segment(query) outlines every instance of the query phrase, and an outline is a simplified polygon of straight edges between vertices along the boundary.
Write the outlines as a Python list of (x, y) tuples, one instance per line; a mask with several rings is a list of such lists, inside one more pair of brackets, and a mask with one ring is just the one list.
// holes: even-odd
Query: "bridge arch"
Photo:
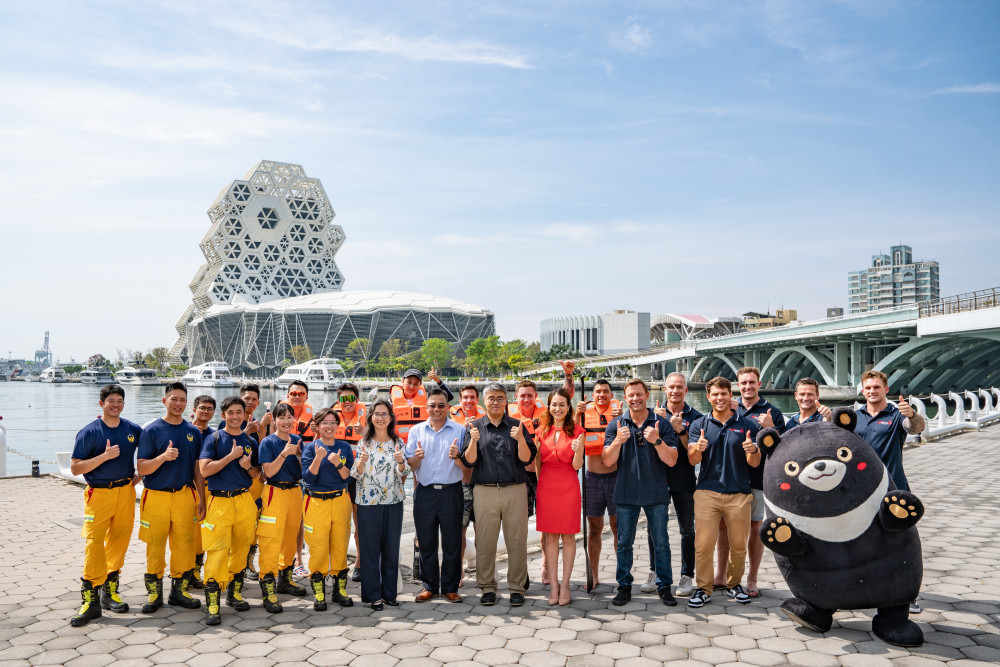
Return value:
[(784, 388), (780, 385), (788, 384), (790, 389), (796, 381), (807, 374), (801, 366), (794, 367), (794, 373), (788, 358), (792, 355), (798, 355), (802, 357), (813, 366), (826, 386), (836, 386), (832, 366), (829, 361), (816, 352), (803, 345), (776, 349), (761, 369), (761, 379), (766, 385), (770, 379), (772, 388)]
[(735, 379), (737, 371), (741, 366), (737, 365), (734, 360), (724, 353), (719, 353), (701, 357), (697, 362), (691, 372), (691, 378), (699, 377), (699, 372), (702, 380), (707, 379), (708, 372), (715, 369), (716, 375), (721, 374), (727, 366), (731, 370), (733, 379)]

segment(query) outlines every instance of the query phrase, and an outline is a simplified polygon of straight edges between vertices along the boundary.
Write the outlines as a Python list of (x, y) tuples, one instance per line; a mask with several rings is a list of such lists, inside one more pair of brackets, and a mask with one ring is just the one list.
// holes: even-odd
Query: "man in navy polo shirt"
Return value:
[(603, 462), (609, 467), (617, 464), (618, 472), (614, 496), (617, 512), (618, 543), (616, 577), (619, 589), (611, 604), (622, 606), (631, 599), (633, 546), (639, 513), (644, 510), (647, 520), (647, 529), (653, 541), (658, 596), (665, 605), (676, 606), (676, 601), (671, 593), (672, 573), (667, 525), (670, 496), (668, 469), (676, 463), (678, 456), (678, 439), (668, 420), (661, 418), (648, 408), (649, 388), (643, 380), (635, 378), (625, 383), (624, 392), (628, 409), (610, 423), (606, 429)]
[(752, 500), (750, 470), (761, 465), (761, 453), (752, 440), (760, 429), (759, 423), (751, 417), (741, 417), (731, 409), (732, 393), (730, 380), (718, 376), (705, 385), (712, 412), (694, 421), (689, 428), (688, 458), (692, 465), (701, 464), (698, 481), (694, 495), (696, 531), (695, 539), (697, 588), (690, 597), (688, 607), (702, 607), (712, 594), (712, 559), (721, 520), (725, 522), (730, 537), (731, 547), (728, 564), (727, 595), (743, 605), (751, 601), (740, 583), (745, 569), (747, 535), (750, 531), (750, 509)]
[(71, 460), (71, 472), (75, 475), (82, 474), (87, 482), (82, 535), (85, 539), (84, 560), (81, 594), (84, 602), (78, 614), (71, 619), (71, 626), (79, 627), (100, 616), (102, 608), (118, 613), (126, 613), (130, 607), (118, 595), (119, 577), (132, 533), (135, 510), (135, 484), (139, 478), (135, 475), (134, 457), (143, 430), (138, 425), (120, 417), (124, 404), (124, 390), (119, 385), (111, 384), (101, 388), (99, 404), (102, 409), (102, 416), (89, 424), (77, 434)]
[(808, 377), (801, 379), (796, 383), (794, 397), (799, 407), (799, 412), (790, 416), (786, 422), (786, 432), (802, 424), (821, 421), (832, 421), (832, 410), (818, 402), (819, 386), (817, 381)]

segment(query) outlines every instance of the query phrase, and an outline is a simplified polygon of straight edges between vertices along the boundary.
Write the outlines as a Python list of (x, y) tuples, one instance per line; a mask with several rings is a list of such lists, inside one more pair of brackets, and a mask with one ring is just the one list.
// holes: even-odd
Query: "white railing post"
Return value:
[(983, 399), (983, 406), (984, 416), (992, 416), (995, 411), (998, 408), (993, 399), (993, 395), (985, 389), (979, 389), (978, 392), (979, 396)]
[(953, 392), (948, 392), (947, 399), (955, 401), (956, 406), (955, 415), (954, 414), (956, 423), (962, 423), (966, 421), (966, 414), (964, 402), (964, 397)]
[(979, 398), (976, 394), (970, 391), (966, 390), (963, 395), (970, 400), (971, 404), (969, 412), (969, 420), (974, 422), (978, 421), (981, 410)]
[(2, 416), (0, 416), (0, 477), (5, 477), (7, 474), (6, 453), (6, 429), (2, 422)]
[(930, 396), (930, 400), (934, 402), (938, 409), (936, 417), (938, 428), (942, 427), (947, 424), (948, 416), (947, 404), (944, 398), (937, 394), (931, 393)]
[(929, 421), (927, 417), (926, 407), (924, 403), (920, 398), (911, 395), (908, 398), (909, 403), (913, 406), (915, 406), (915, 412), (924, 418), (924, 428), (920, 434), (926, 438), (929, 434), (930, 428)]

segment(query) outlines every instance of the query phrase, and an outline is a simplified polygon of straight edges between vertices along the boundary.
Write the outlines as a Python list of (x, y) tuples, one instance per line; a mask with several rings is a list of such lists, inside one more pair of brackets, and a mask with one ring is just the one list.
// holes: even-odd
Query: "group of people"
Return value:
[[(687, 380), (676, 372), (665, 379), (666, 404), (651, 406), (649, 384), (637, 378), (625, 382), (624, 405), (613, 398), (610, 382), (598, 379), (589, 398), (574, 405), (573, 362), (562, 362), (566, 381), (542, 402), (532, 381), (518, 383), (512, 404), (502, 383), (462, 386), (455, 407), (451, 390), (431, 370), (432, 388), (426, 390), (421, 371), (410, 368), (386, 398), (363, 404), (357, 385), (344, 383), (333, 406), (313, 411), (304, 382), (292, 381), (285, 399), (256, 420), (261, 388), (249, 383), (220, 403), (222, 421), (214, 431), (215, 398), (198, 396), (187, 421), (187, 389), (180, 381), (165, 385), (164, 416), (142, 427), (122, 417), (125, 390), (113, 383), (100, 390), (101, 417), (78, 432), (70, 470), (85, 477), (83, 604), (70, 624), (82, 626), (106, 610), (122, 614), (130, 608), (120, 597), (119, 581), (135, 518), (135, 484), (142, 478), (144, 489), (139, 500), (139, 537), (146, 545), (144, 613), (153, 613), (165, 603), (192, 609), (202, 606), (189, 589), (204, 588), (208, 625), (220, 624), (222, 602), (240, 612), (251, 607), (243, 595), (247, 579), (259, 581), (264, 609), (273, 614), (283, 611), (278, 595), (306, 596), (292, 575), (304, 541), (308, 548), (307, 578), (315, 610), (326, 610), (328, 601), (349, 607), (347, 551), (353, 523), (356, 547), (355, 578), (361, 582), (361, 601), (375, 610), (396, 605), (405, 480), (414, 477), (413, 517), (422, 586), (415, 600), (459, 602), (468, 525), (474, 525), (477, 582), (482, 606), (497, 604), (496, 555), (501, 531), (508, 558), (509, 606), (522, 606), (530, 583), (527, 564), (529, 517), (534, 513), (542, 544), (541, 582), (549, 587), (549, 605), (569, 605), (577, 535), (585, 514), (590, 534), (586, 546), (596, 586), (605, 514), (609, 515), (617, 558), (615, 606), (631, 599), (633, 548), (640, 511), (646, 514), (650, 575), (642, 590), (657, 593), (665, 605), (677, 605), (674, 594), (689, 597), (689, 607), (701, 607), (717, 589), (742, 604), (759, 595), (756, 578), (763, 550), (756, 532), (763, 517), (762, 471), (765, 461), (753, 438), (762, 427), (784, 430), (832, 415), (818, 400), (818, 383), (806, 377), (795, 386), (799, 413), (788, 418), (759, 395), (760, 371), (749, 366), (738, 371), (738, 401), (728, 380), (715, 377), (705, 387), (711, 410), (705, 416), (687, 404)], [(861, 382), (867, 405), (858, 411), (858, 432), (880, 455), (898, 488), (907, 489), (901, 456), (903, 439), (924, 426), (902, 396), (897, 408), (886, 400), (887, 378), (868, 371)], [(681, 576), (674, 591), (667, 521), (672, 501), (681, 534)], [(170, 591), (164, 600), (163, 584), (168, 540)], [(741, 585), (748, 555), (750, 565), (746, 589)], [(259, 548), (259, 574), (252, 566)], [(578, 471), (586, 466), (582, 489)]]

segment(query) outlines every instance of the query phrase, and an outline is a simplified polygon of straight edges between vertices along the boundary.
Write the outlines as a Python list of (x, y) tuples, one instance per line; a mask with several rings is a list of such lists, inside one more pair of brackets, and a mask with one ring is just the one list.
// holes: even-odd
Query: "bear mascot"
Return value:
[(781, 435), (773, 428), (762, 429), (756, 441), (768, 454), (764, 475), (764, 493), (767, 515), (760, 528), (761, 542), (774, 552), (775, 560), (793, 596), (782, 603), (781, 610), (795, 622), (820, 633), (830, 630), (834, 612), (843, 609), (878, 609), (871, 623), (874, 634), (887, 643), (908, 648), (923, 644), (923, 634), (918, 625), (908, 618), (909, 603), (917, 598), (922, 579), (921, 545), (915, 525), (923, 515), (923, 506), (914, 494), (896, 489), (885, 467), (874, 450), (854, 432), (857, 416), (849, 409), (836, 409), (832, 422), (808, 422)]

